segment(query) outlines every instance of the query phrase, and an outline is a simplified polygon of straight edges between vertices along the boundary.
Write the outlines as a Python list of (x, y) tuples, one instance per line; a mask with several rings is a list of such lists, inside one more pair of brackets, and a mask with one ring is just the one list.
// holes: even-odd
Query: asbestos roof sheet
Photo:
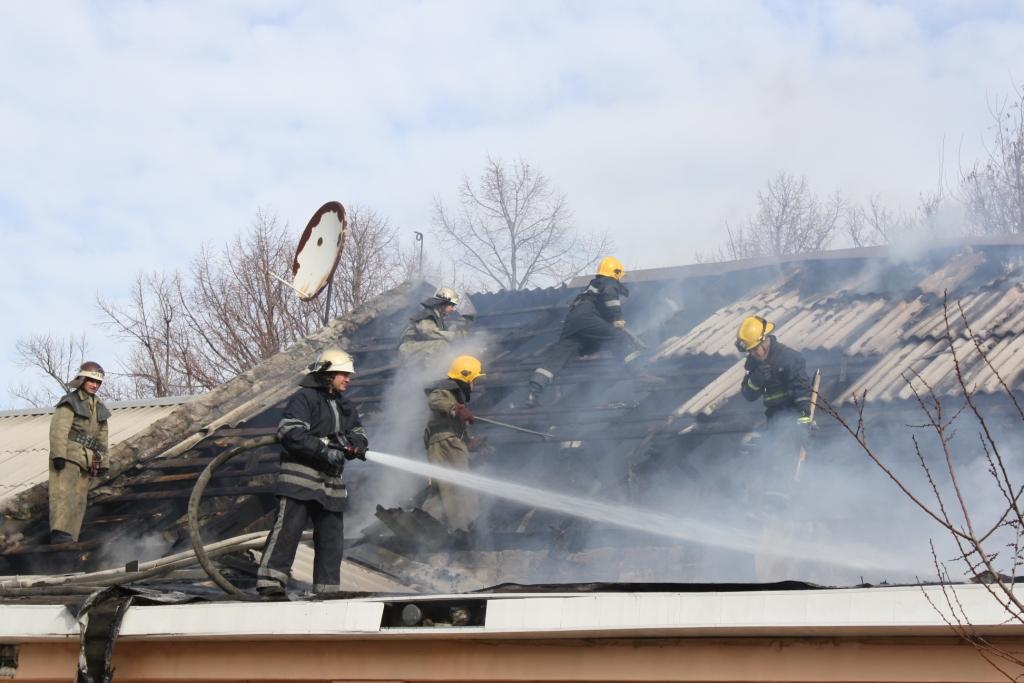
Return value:
[(892, 401), (913, 399), (915, 387), (919, 392), (927, 392), (929, 385), (939, 396), (963, 393), (956, 371), (958, 363), (965, 384), (970, 390), (985, 393), (1002, 392), (1004, 385), (1018, 388), (1024, 378), (1024, 337), (1017, 337), (979, 342), (989, 358), (987, 362), (978, 351), (973, 340), (961, 338), (953, 343), (956, 359), (945, 340), (909, 341), (892, 349), (873, 367), (856, 381), (839, 398), (840, 403), (865, 394), (868, 400)]
[[(53, 408), (40, 408), (25, 410), (0, 412), (0, 501), (45, 480), (48, 472), (49, 428)], [(112, 415), (109, 422), (109, 438), (111, 447), (131, 437), (166, 415), (192, 397), (182, 397), (148, 402), (108, 403)]]

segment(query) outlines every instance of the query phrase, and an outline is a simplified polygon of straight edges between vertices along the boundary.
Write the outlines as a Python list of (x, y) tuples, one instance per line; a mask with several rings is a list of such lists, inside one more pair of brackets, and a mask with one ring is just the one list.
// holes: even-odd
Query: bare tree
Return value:
[[(1015, 589), (1015, 578), (1024, 563), (1024, 482), (1020, 481), (1016, 449), (1001, 442), (994, 420), (985, 415), (972, 383), (964, 376), (967, 357), (975, 354), (1000, 385), (1012, 430), (1019, 430), (1024, 420), (1024, 409), (1014, 390), (990, 359), (988, 342), (971, 328), (960, 302), (952, 305), (944, 299), (945, 351), (950, 356), (963, 405), (948, 406), (948, 397), (944, 397), (920, 374), (910, 369), (903, 375), (925, 418), (922, 428), (931, 433), (938, 448), (938, 461), (926, 457), (923, 438), (914, 433), (910, 439), (928, 488), (924, 494), (915, 491), (910, 482), (881, 457), (879, 445), (870, 439), (865, 416), (866, 394), (855, 397), (853, 417), (819, 396), (817, 405), (832, 416), (874, 464), (955, 543), (957, 570), (951, 569), (948, 561), (940, 558), (932, 542), (932, 554), (938, 578), (944, 589), (945, 609), (932, 605), (958, 635), (973, 645), (984, 658), (1010, 680), (1017, 680), (1010, 670), (1024, 668), (1024, 654), (985, 637), (975, 629), (951, 587), (956, 574), (984, 584), (991, 596), (1002, 606), (1008, 621), (1024, 625), (1024, 601)], [(989, 490), (979, 492), (977, 479), (966, 477), (967, 457), (954, 446), (954, 438), (968, 417), (972, 418), (988, 473)], [(982, 511), (975, 505), (980, 500), (994, 502), (994, 509)]]
[(21, 385), (10, 389), (11, 396), (21, 400), (34, 407), (51, 405), (61, 396), (69, 390), (69, 383), (74, 377), (88, 350), (87, 336), (83, 333), (78, 336), (56, 337), (52, 335), (35, 335), (17, 340), (15, 346), (17, 366), (26, 369), (32, 369), (44, 379), (43, 383), (38, 385)]
[(810, 189), (804, 177), (797, 178), (783, 171), (771, 179), (766, 188), (757, 194), (758, 207), (756, 213), (746, 221), (746, 225), (736, 228), (727, 225), (727, 241), (719, 254), (719, 260), (729, 260), (788, 255), (819, 251), (828, 247), (839, 228), (845, 205), (844, 201), (838, 192), (826, 200), (819, 199)]
[(467, 176), (460, 185), (458, 206), (452, 213), (440, 199), (435, 198), (433, 226), (442, 244), (453, 251), (456, 261), (478, 276), (483, 286), (517, 290), (545, 281), (556, 282), (573, 277), (591, 266), (610, 249), (611, 243), (606, 235), (582, 236), (574, 229), (565, 195), (556, 190), (548, 177), (522, 159), (509, 166), (499, 159), (488, 158), (484, 171), (475, 186)]
[(912, 218), (901, 212), (895, 211), (885, 206), (876, 194), (868, 199), (867, 206), (849, 205), (845, 214), (845, 231), (855, 247), (864, 247), (892, 243), (897, 234), (908, 232), (912, 223)]
[(349, 229), (343, 254), (334, 278), (334, 298), (341, 303), (341, 312), (347, 312), (360, 306), (379, 294), (392, 288), (407, 278), (407, 272), (411, 263), (400, 252), (397, 229), (376, 211), (362, 206), (354, 205), (348, 208)]
[[(129, 355), (122, 365), (138, 396), (160, 396), (190, 394), (208, 390), (244, 372), (322, 326), (324, 299), (304, 303), (277, 276), (288, 272), (294, 253), (296, 236), (271, 213), (260, 210), (249, 228), (218, 250), (204, 244), (186, 272), (138, 274), (129, 302), (119, 304), (97, 299), (107, 325), (130, 344)], [(395, 231), (384, 217), (369, 209), (355, 207), (350, 214), (350, 231), (339, 267), (334, 274), (334, 294), (343, 314), (397, 284), (405, 273)]]
[(121, 372), (132, 386), (132, 393), (137, 397), (161, 397), (197, 393), (203, 388), (189, 368), (181, 365), (181, 349), (189, 345), (183, 331), (182, 311), (176, 292), (179, 281), (179, 274), (156, 273), (138, 273), (127, 304), (117, 304), (97, 296), (97, 304), (105, 318), (104, 324), (113, 330), (115, 335), (131, 344), (128, 357), (120, 362)]
[(280, 225), (274, 215), (259, 211), (247, 232), (238, 234), (218, 252), (205, 245), (193, 261), (187, 281), (180, 278), (176, 281), (176, 295), (182, 312), (183, 338), (178, 350), (180, 367), (191, 372), (202, 387), (211, 388), (247, 370), (259, 362), (277, 353), (288, 344), (307, 335), (319, 326), (317, 305), (299, 301), (289, 287), (273, 276), (286, 271), (293, 255), (294, 245), (286, 226)]
[(987, 146), (986, 157), (961, 174), (960, 191), (972, 226), (977, 232), (995, 234), (1024, 234), (1024, 87), (1015, 87), (1013, 102), (1008, 99), (989, 107), (993, 121), (991, 142)]

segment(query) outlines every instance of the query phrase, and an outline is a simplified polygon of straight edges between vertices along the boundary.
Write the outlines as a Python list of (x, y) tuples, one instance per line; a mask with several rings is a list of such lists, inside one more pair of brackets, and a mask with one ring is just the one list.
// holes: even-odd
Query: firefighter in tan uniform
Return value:
[(87, 361), (82, 364), (76, 377), (69, 385), (71, 390), (57, 402), (50, 426), (49, 510), (51, 543), (77, 542), (85, 513), (90, 484), (94, 477), (105, 475), (107, 470), (105, 458), (108, 447), (108, 421), (110, 412), (96, 394), (104, 379), (104, 371), (98, 363)]
[(410, 323), (403, 332), (399, 348), (399, 358), (405, 364), (412, 362), (426, 362), (448, 349), (452, 342), (465, 335), (466, 329), (453, 329), (446, 318), (454, 312), (459, 302), (456, 292), (448, 287), (441, 287), (436, 291), (435, 295), (421, 302), (419, 311), (410, 319)]
[[(480, 361), (472, 356), (465, 355), (457, 357), (452, 363), (445, 380), (428, 391), (428, 404), (431, 412), (425, 435), (428, 462), (464, 472), (469, 470), (469, 452), (476, 441), (467, 434), (467, 426), (473, 422), (474, 416), (467, 406), (470, 401), (472, 386), (476, 379), (485, 375)], [(478, 516), (479, 506), (475, 491), (444, 482), (436, 482), (447, 523), (450, 529), (467, 531)]]

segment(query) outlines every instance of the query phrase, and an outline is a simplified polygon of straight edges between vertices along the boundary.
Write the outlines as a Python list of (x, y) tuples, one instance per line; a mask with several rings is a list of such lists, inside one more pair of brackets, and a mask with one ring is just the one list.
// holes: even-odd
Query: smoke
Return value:
[[(441, 556), (420, 548), (419, 561), (461, 565), (459, 590), (477, 589), (502, 581), (533, 583), (605, 581), (694, 582), (754, 582), (798, 580), (827, 585), (907, 583), (936, 578), (935, 560), (948, 563), (953, 580), (966, 578), (951, 537), (868, 458), (854, 440), (823, 411), (816, 416), (819, 427), (805, 441), (793, 434), (794, 423), (764, 424), (762, 405), (735, 397), (716, 407), (712, 415), (666, 422), (683, 401), (735, 363), (735, 357), (688, 355), (626, 366), (616, 348), (568, 362), (534, 411), (519, 409), (527, 375), (544, 357), (522, 357), (502, 368), (504, 377), (523, 377), (523, 390), (500, 384), (473, 394), (475, 412), (556, 436), (549, 442), (477, 423), (473, 433), (488, 436), (496, 452), (471, 463), (492, 513), (482, 515), (474, 548)], [(830, 296), (828, 306), (842, 307), (844, 297), (883, 296), (895, 301), (943, 283), (972, 286), (1000, 268), (968, 251), (965, 265), (950, 260), (954, 250), (927, 252), (910, 243), (879, 258), (799, 264), (730, 273), (698, 283), (687, 280), (637, 283), (625, 309), (629, 326), (650, 341), (680, 336), (737, 299), (786, 274), (801, 296)], [(874, 452), (913, 494), (934, 509), (938, 492), (955, 524), (964, 523), (946, 467), (946, 453), (914, 401), (879, 402), (869, 395), (866, 425)], [(372, 449), (423, 463), (422, 429), (426, 419), (424, 387), (443, 377), (447, 359), (429, 367), (401, 369), (385, 392), (380, 428), (371, 432)], [(948, 440), (961, 494), (980, 529), (994, 525), (1005, 508), (978, 437), (979, 425), (970, 413), (961, 413)], [(846, 357), (842, 348), (820, 349), (813, 339), (788, 338), (784, 323), (777, 330), (781, 341), (805, 353), (811, 368), (820, 363), (830, 399), (859, 378), (887, 349)], [(373, 502), (397, 506), (424, 489), (426, 476), (442, 477), (402, 461), (402, 471), (375, 467)], [(1013, 571), (1014, 530), (1003, 526), (990, 539), (1008, 573)], [(992, 426), (1004, 453), (1021, 453), (1019, 423)], [(494, 352), (478, 345), (471, 350), (488, 364)], [(949, 396), (946, 416), (956, 414), (963, 401)], [(645, 374), (661, 375), (663, 386), (644, 384)], [(997, 400), (988, 396), (978, 399), (998, 415)], [(922, 470), (915, 448), (931, 469), (931, 478)], [(1017, 459), (1007, 458), (1007, 468), (1020, 468)], [(797, 472), (801, 444), (807, 448)]]
[[(485, 358), (489, 335), (478, 333), (458, 340), (442, 351), (400, 365), (383, 391), (379, 410), (366, 424), (372, 447), (376, 450), (402, 453), (425, 461), (425, 448), (423, 435), (429, 415), (427, 404), (428, 388), (445, 379), (450, 362), (459, 355), (467, 354)], [(349, 513), (349, 523), (355, 529), (373, 521), (377, 504), (386, 507), (410, 507), (423, 505), (422, 495), (425, 485), (423, 478), (398, 471), (390, 471), (385, 475), (375, 473), (371, 476), (362, 477), (358, 488), (352, 492), (353, 505)]]

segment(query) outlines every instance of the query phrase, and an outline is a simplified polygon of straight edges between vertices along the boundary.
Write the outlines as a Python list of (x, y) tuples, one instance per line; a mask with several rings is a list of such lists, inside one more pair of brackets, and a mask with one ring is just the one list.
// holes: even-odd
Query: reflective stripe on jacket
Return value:
[(315, 374), (306, 376), (300, 384), (301, 388), (289, 400), (278, 426), (278, 438), (284, 449), (281, 458), (281, 467), (275, 487), (275, 494), (299, 500), (314, 500), (328, 510), (343, 511), (347, 492), (340, 470), (334, 470), (326, 457), (329, 441), (334, 441), (338, 447), (345, 445), (353, 434), (365, 435), (357, 409), (340, 394), (331, 393)]
[[(771, 341), (769, 353), (765, 361), (759, 361), (748, 355), (745, 365), (746, 372), (741, 385), (741, 393), (749, 402), (762, 398), (766, 416), (770, 418), (777, 412), (788, 409), (797, 410), (804, 414), (809, 414), (811, 389), (806, 370), (806, 362), (799, 352), (777, 341), (774, 335), (767, 335)], [(768, 381), (761, 387), (754, 378), (759, 368), (766, 364), (770, 368)]]

